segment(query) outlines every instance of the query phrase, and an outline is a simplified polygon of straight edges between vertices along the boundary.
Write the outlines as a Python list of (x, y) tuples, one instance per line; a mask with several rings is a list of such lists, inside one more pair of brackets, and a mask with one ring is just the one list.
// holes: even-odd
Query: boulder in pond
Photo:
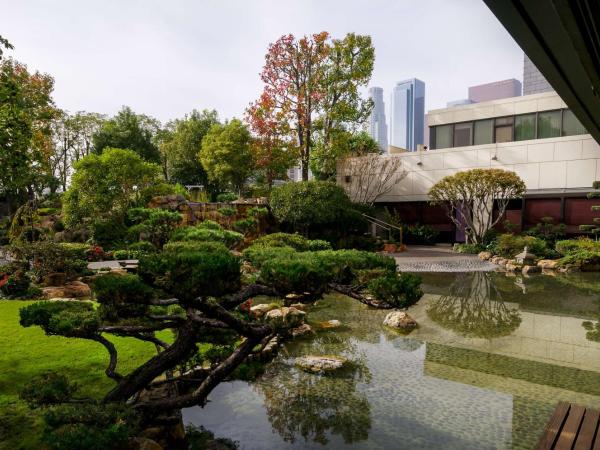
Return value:
[(492, 257), (493, 256), (491, 252), (487, 251), (483, 251), (478, 254), (479, 259), (484, 260), (490, 260)]
[(538, 260), (537, 266), (544, 270), (554, 270), (558, 268), (558, 260), (555, 260), (543, 259), (539, 261)]
[(293, 307), (281, 307), (267, 312), (265, 315), (265, 321), (276, 328), (295, 328), (299, 326), (304, 322), (305, 312), (299, 310)]
[(347, 363), (347, 359), (343, 357), (339, 356), (326, 355), (320, 356), (310, 355), (296, 358), (295, 365), (304, 371), (311, 373), (329, 373), (343, 368)]
[(388, 313), (384, 320), (383, 324), (387, 326), (403, 330), (408, 331), (412, 330), (417, 327), (417, 322), (407, 313), (403, 311), (393, 311)]
[(322, 329), (333, 329), (338, 328), (342, 326), (342, 324), (339, 320), (333, 319), (334, 320), (329, 320), (321, 322), (318, 323), (318, 326)]
[(277, 308), (277, 305), (269, 304), (257, 304), (259, 305), (252, 306), (250, 309), (251, 314), (255, 317), (258, 318), (262, 317), (268, 312)]
[(314, 334), (314, 332), (311, 326), (305, 323), (299, 326), (300, 327), (292, 328), (289, 332), (290, 334), (293, 338), (305, 336)]
[(522, 269), (522, 273), (525, 275), (537, 273), (541, 273), (542, 269), (540, 266), (529, 265), (525, 265)]

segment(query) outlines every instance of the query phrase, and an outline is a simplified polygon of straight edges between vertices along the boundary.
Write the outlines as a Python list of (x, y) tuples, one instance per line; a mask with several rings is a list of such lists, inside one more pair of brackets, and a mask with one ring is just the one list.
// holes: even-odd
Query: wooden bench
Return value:
[(559, 402), (536, 447), (537, 450), (600, 450), (600, 411), (564, 402)]

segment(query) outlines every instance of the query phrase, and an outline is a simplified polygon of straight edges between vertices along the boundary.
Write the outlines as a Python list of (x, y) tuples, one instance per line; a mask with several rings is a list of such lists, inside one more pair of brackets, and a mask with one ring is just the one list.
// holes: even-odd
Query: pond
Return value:
[[(419, 322), (419, 328), (406, 337), (381, 325), (387, 311), (374, 310), (344, 296), (330, 295), (308, 310), (309, 323), (332, 319), (339, 319), (345, 325), (337, 330), (320, 331), (315, 337), (286, 343), (275, 360), (268, 365), (264, 375), (252, 383), (238, 381), (220, 384), (212, 393), (208, 405), (184, 410), (184, 421), (204, 426), (219, 436), (237, 440), (242, 449), (313, 449), (334, 448), (363, 449), (532, 449), (558, 401), (562, 400), (600, 408), (600, 342), (581, 325), (586, 321), (596, 322), (600, 317), (600, 277), (596, 274), (577, 274), (557, 276), (508, 277), (501, 273), (475, 272), (471, 273), (422, 273), (425, 296), (408, 311)], [(294, 365), (295, 356), (333, 354), (346, 356), (353, 364), (343, 372), (327, 376), (311, 375), (298, 370)]]

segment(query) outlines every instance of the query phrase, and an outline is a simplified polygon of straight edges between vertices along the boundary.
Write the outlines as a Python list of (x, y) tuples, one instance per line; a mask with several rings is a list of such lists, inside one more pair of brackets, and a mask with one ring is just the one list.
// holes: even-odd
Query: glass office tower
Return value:
[(410, 151), (416, 151), (418, 145), (424, 143), (425, 86), (424, 82), (414, 78), (407, 80), (398, 82), (393, 89), (391, 97), (390, 145), (397, 147), (404, 148)]

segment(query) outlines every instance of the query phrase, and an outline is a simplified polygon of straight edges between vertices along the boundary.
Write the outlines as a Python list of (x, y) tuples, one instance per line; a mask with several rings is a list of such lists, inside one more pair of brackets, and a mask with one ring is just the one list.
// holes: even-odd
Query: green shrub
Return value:
[(381, 250), (383, 246), (383, 243), (377, 239), (369, 235), (349, 235), (338, 240), (337, 244), (337, 248), (344, 249), (354, 249), (358, 250), (371, 251), (373, 252)]
[(499, 236), (494, 244), (492, 244), (492, 250), (494, 254), (507, 258), (512, 258), (523, 251), (524, 247), (527, 246), (529, 251), (539, 257), (551, 256), (552, 252), (547, 246), (546, 242), (538, 238), (531, 236), (524, 236), (508, 234), (504, 234)]
[(36, 408), (49, 405), (58, 404), (66, 402), (72, 398), (74, 393), (78, 390), (78, 386), (68, 381), (67, 376), (50, 371), (41, 374), (31, 379), (23, 389), (20, 394), (20, 398), (26, 402), (32, 408)]
[(313, 253), (319, 262), (331, 271), (333, 281), (344, 284), (348, 284), (354, 282), (359, 271), (369, 269), (382, 269), (393, 272), (396, 268), (396, 263), (394, 258), (387, 256), (369, 252), (357, 250), (327, 250)]
[(143, 283), (141, 279), (136, 275), (106, 274), (95, 279), (92, 286), (94, 292), (97, 300), (101, 304), (100, 311), (100, 315), (104, 320), (115, 321), (121, 318), (127, 318), (138, 317), (144, 314), (148, 308), (148, 302), (154, 297), (154, 293), (153, 289)]
[(11, 274), (5, 274), (0, 280), (0, 294), (6, 298), (13, 299), (32, 298), (29, 296), (35, 294), (31, 290), (31, 280), (27, 274), (21, 270), (18, 270)]
[(129, 250), (134, 251), (146, 253), (156, 252), (156, 247), (151, 243), (147, 241), (139, 241), (141, 242), (136, 242), (129, 245)]
[(323, 265), (314, 253), (297, 253), (293, 258), (281, 257), (267, 260), (262, 264), (260, 272), (260, 280), (268, 285), (272, 286), (279, 292), (284, 295), (290, 293), (300, 293), (309, 292), (318, 294), (325, 291), (328, 283), (332, 278), (332, 273), (329, 267)]
[(176, 253), (172, 251), (149, 255), (140, 259), (138, 271), (143, 280), (149, 284), (170, 292), (176, 297), (184, 301), (190, 301), (200, 296), (205, 297), (211, 296), (218, 297), (234, 292), (240, 287), (240, 259), (227, 251), (216, 251), (205, 250), (201, 251), (188, 251)]
[(249, 217), (250, 218), (241, 219), (233, 223), (233, 228), (237, 231), (246, 234), (251, 232), (255, 230), (258, 224), (256, 219)]
[(47, 216), (60, 214), (61, 210), (58, 208), (48, 207), (44, 207), (42, 208), (38, 208), (36, 212), (40, 216)]
[(221, 203), (228, 203), (234, 201), (238, 199), (238, 197), (236, 194), (229, 192), (225, 192), (217, 195), (216, 200)]
[(414, 224), (416, 225), (409, 225), (403, 227), (403, 243), (411, 245), (431, 245), (435, 244), (436, 240), (439, 235), (439, 233), (430, 226), (426, 225)]
[(215, 230), (223, 230), (223, 227), (217, 222), (210, 220), (205, 220), (195, 226), (198, 228), (210, 229)]
[(20, 326), (27, 327), (36, 325), (41, 327), (48, 335), (60, 335), (68, 337), (76, 337), (87, 336), (96, 331), (99, 325), (99, 318), (91, 303), (78, 301), (58, 301), (54, 302), (37, 302), (20, 309)]
[(231, 217), (237, 214), (237, 210), (236, 208), (228, 207), (223, 207), (217, 210), (222, 215), (226, 217)]
[(228, 251), (227, 247), (223, 243), (219, 242), (206, 242), (184, 241), (174, 241), (166, 244), (163, 248), (163, 252), (188, 252), (192, 251), (199, 252), (206, 252), (210, 253), (215, 252), (224, 252)]
[(57, 272), (64, 273), (70, 278), (88, 274), (87, 265), (88, 253), (91, 247), (87, 244), (71, 243), (56, 243), (45, 241), (32, 243), (23, 243), (17, 246), (12, 246), (11, 251), (17, 259), (27, 262), (32, 268), (30, 272), (34, 277), (36, 281), (40, 281), (46, 274)]
[(254, 267), (259, 268), (267, 261), (278, 258), (291, 258), (297, 253), (296, 250), (288, 246), (270, 247), (259, 244), (254, 244), (244, 250), (243, 255), (244, 259), (250, 262)]
[(233, 247), (243, 240), (243, 235), (237, 232), (226, 230), (218, 230), (210, 228), (205, 228), (201, 226), (180, 227), (174, 231), (171, 236), (171, 241), (198, 241), (221, 242), (231, 249)]
[(53, 231), (57, 232), (61, 232), (65, 230), (65, 226), (63, 222), (60, 220), (55, 221), (52, 226)]
[(556, 241), (566, 235), (566, 224), (554, 224), (554, 219), (551, 217), (542, 217), (540, 222), (533, 227), (526, 231), (526, 235), (534, 236), (547, 242), (549, 246), (553, 246)]
[(472, 244), (465, 243), (461, 244), (455, 244), (454, 249), (457, 253), (470, 254), (477, 254), (485, 250), (487, 248), (482, 244)]
[(570, 253), (559, 260), (559, 264), (564, 266), (569, 265), (574, 265), (579, 267), (592, 266), (600, 265), (600, 250), (578, 250)]
[(308, 243), (308, 251), (313, 251), (332, 250), (332, 248), (331, 244), (327, 241), (323, 240), (317, 240), (319, 239), (315, 240), (309, 240)]
[(600, 251), (600, 241), (596, 241), (588, 238), (581, 238), (577, 239), (563, 240), (556, 242), (555, 247), (558, 252), (562, 255), (569, 255), (569, 254), (584, 250), (591, 251)]
[(270, 213), (269, 212), (268, 208), (264, 207), (253, 207), (249, 209), (248, 208), (247, 214), (248, 216), (258, 218), (266, 216)]
[(254, 241), (253, 245), (259, 246), (259, 245), (267, 247), (290, 247), (298, 251), (305, 251), (309, 250), (309, 240), (300, 234), (280, 233), (282, 232), (265, 235), (260, 237)]
[(381, 301), (385, 301), (397, 308), (406, 308), (414, 304), (423, 296), (423, 292), (420, 287), (421, 282), (421, 278), (413, 274), (404, 273), (400, 274), (388, 273), (387, 275), (374, 279), (368, 283), (368, 289), (374, 297)]

